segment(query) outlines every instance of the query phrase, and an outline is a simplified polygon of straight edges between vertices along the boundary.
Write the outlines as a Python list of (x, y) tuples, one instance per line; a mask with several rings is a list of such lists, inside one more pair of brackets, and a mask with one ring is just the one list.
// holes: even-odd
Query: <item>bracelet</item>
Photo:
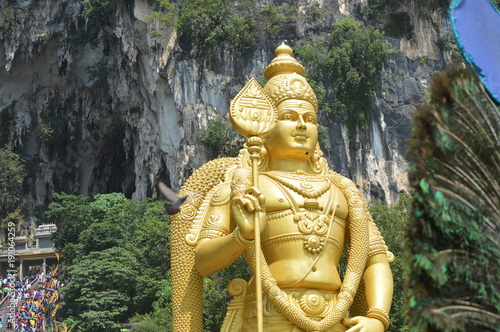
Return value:
[(238, 246), (246, 248), (254, 244), (254, 240), (249, 240), (245, 238), (242, 236), (238, 227), (236, 227), (233, 232), (233, 239), (236, 243)]
[(373, 318), (378, 320), (381, 321), (384, 326), (384, 332), (388, 329), (390, 324), (390, 320), (388, 315), (384, 310), (377, 308), (370, 308), (366, 316), (369, 318)]

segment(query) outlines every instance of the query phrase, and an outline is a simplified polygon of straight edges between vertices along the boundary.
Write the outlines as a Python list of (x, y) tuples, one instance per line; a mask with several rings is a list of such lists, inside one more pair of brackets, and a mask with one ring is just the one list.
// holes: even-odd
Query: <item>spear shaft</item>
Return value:
[[(254, 211), (253, 217), (254, 219), (254, 234), (255, 256), (255, 278), (256, 298), (257, 320), (258, 332), (263, 332), (263, 314), (262, 291), (261, 261), (260, 219), (258, 211)], [(258, 169), (259, 155), (262, 145), (262, 141), (258, 136), (254, 136), (247, 139), (247, 144), (250, 154), (250, 158), (252, 162), (252, 184), (257, 190), (259, 186), (258, 182)]]

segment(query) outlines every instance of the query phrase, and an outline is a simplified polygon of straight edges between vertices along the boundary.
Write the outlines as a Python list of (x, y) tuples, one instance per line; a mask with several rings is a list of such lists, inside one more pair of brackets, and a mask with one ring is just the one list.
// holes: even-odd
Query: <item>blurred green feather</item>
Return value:
[(418, 108), (412, 126), (412, 132), (407, 151), (409, 179), (414, 200), (411, 220), (406, 240), (406, 251), (411, 271), (408, 286), (411, 331), (498, 331), (500, 327), (500, 246), (499, 237), (500, 203), (500, 108), (488, 95), (474, 72), (470, 69), (455, 67), (435, 77), (432, 83), (429, 100)]

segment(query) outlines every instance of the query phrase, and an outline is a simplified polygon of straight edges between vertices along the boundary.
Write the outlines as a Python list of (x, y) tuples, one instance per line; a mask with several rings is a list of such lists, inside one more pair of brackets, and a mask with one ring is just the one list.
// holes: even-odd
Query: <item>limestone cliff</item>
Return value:
[[(263, 69), (273, 56), (274, 48), (285, 38), (264, 33), (257, 37), (251, 48), (237, 55), (221, 46), (218, 53), (219, 65), (215, 70), (196, 57), (185, 57), (177, 32), (148, 16), (155, 10), (148, 0), (115, 1), (116, 7), (111, 10), (113, 24), (97, 27), (96, 39), (91, 41), (80, 36), (91, 28), (89, 20), (82, 17), (82, 3), (77, 0), (58, 0), (50, 1), (20, 0), (1, 2), (0, 9), (2, 13), (0, 53), (0, 128), (7, 139), (1, 142), (23, 156), (29, 172), (24, 188), (23, 204), (29, 211), (44, 210), (50, 202), (52, 193), (61, 191), (79, 194), (120, 191), (136, 200), (157, 195), (153, 185), (160, 177), (177, 190), (194, 169), (207, 161), (208, 151), (196, 141), (195, 133), (213, 119), (227, 116), (230, 101), (250, 77), (261, 78)], [(411, 18), (414, 35), (410, 38), (386, 37), (387, 41), (401, 51), (392, 53), (384, 65), (374, 99), (369, 129), (358, 134), (354, 142), (349, 142), (345, 126), (320, 116), (328, 134), (325, 154), (335, 170), (355, 180), (369, 199), (393, 202), (406, 183), (404, 152), (404, 143), (409, 135), (409, 123), (414, 104), (419, 102), (432, 71), (444, 67), (446, 62), (445, 54), (437, 46), (437, 40), (446, 33), (447, 23), (438, 7), (426, 17), (418, 16), (414, 4), (410, 1), (397, 10), (407, 12)], [(288, 29), (286, 41), (292, 46), (302, 44), (319, 35), (327, 35), (332, 22), (346, 16), (361, 18), (361, 12), (367, 1), (343, 0), (299, 0), (297, 4), (297, 19)], [(308, 7), (313, 6), (324, 13), (321, 20), (311, 20)], [(273, 1), (258, 1), (258, 6), (264, 7)]]

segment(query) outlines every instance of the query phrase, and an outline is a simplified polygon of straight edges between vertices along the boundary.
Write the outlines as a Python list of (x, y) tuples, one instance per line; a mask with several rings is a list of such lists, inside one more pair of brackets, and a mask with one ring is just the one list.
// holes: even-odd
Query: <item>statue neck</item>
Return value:
[(310, 169), (309, 162), (308, 160), (303, 161), (291, 160), (282, 159), (270, 158), (269, 165), (269, 170), (280, 171), (294, 171), (301, 170), (307, 173), (309, 173)]

